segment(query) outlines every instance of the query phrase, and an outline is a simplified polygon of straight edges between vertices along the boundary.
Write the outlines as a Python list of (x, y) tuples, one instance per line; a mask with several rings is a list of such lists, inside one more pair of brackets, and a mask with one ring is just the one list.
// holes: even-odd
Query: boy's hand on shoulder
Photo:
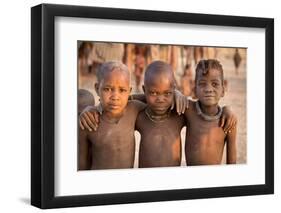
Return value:
[(188, 97), (184, 96), (179, 90), (175, 89), (174, 95), (175, 94), (173, 103), (172, 104), (171, 108), (172, 110), (175, 106), (176, 108), (176, 110), (179, 115), (184, 113), (187, 108), (188, 108), (189, 104), (189, 102)]
[(230, 110), (230, 107), (227, 106), (223, 107), (223, 111), (222, 116), (220, 122), (220, 128), (221, 126), (226, 134), (232, 130), (232, 129), (236, 128), (237, 122), (237, 118), (235, 114)]
[(81, 114), (79, 116), (79, 124), (81, 129), (84, 130), (85, 128), (90, 131), (94, 130), (95, 131), (97, 130), (99, 121), (99, 111), (98, 107), (88, 106), (81, 112)]

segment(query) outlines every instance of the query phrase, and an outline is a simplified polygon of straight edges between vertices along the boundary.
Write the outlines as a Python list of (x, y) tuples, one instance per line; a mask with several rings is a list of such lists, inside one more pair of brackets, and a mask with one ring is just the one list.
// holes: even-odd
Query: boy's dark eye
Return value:
[(148, 93), (152, 96), (157, 96), (157, 92), (151, 91)]
[(172, 94), (172, 92), (165, 92), (165, 96), (171, 96)]
[(204, 82), (199, 82), (199, 86), (204, 87), (202, 86), (206, 86), (206, 83)]
[(125, 89), (120, 89), (120, 92), (123, 93), (127, 92), (127, 90)]
[(112, 89), (106, 87), (102, 89), (104, 90), (102, 91), (108, 92)]
[(212, 86), (217, 87), (219, 86), (219, 83), (215, 82), (214, 83), (213, 81)]

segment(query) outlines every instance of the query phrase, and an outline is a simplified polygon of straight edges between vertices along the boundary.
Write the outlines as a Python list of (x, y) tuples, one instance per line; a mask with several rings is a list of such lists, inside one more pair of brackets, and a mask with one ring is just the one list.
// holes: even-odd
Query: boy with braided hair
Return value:
[(223, 75), (223, 68), (219, 61), (212, 59), (207, 60), (201, 60), (198, 64), (196, 69), (195, 84), (195, 94), (198, 100), (190, 104), (188, 109), (185, 114), (187, 121), (187, 128), (185, 150), (187, 165), (200, 165), (219, 164), (221, 163), (224, 147), (226, 144), (227, 164), (232, 164), (236, 163), (236, 124), (228, 131), (224, 131), (219, 125), (222, 112), (222, 108), (218, 104), (220, 99), (224, 96), (225, 90), (225, 83)]

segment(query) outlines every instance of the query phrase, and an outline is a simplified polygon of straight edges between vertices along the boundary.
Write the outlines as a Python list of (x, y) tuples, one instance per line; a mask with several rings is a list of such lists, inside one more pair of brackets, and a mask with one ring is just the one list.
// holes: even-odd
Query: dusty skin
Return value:
[(219, 117), (215, 116), (219, 114), (220, 108), (218, 104), (221, 98), (224, 96), (225, 90), (222, 65), (216, 60), (211, 59), (209, 60), (201, 60), (198, 64), (196, 69), (195, 86), (195, 94), (199, 101), (191, 103), (185, 114), (187, 121), (187, 126), (185, 148), (186, 161), (187, 165), (198, 165), (221, 164), (223, 153), (225, 143), (227, 147), (227, 163), (230, 164), (236, 163), (236, 125), (229, 131), (225, 132), (219, 125)]
[(227, 145), (227, 163), (236, 163), (236, 150), (235, 143), (236, 127), (232, 128), (230, 132), (226, 135), (222, 128), (219, 125), (219, 120), (211, 121), (205, 121), (197, 114), (195, 106), (195, 102), (189, 103), (189, 108), (186, 112), (185, 115), (187, 119), (187, 126), (185, 147), (186, 161), (186, 165), (203, 165), (220, 164), (222, 160), (222, 157), (225, 144)]
[(139, 168), (148, 167), (157, 167), (180, 166), (181, 160), (181, 141), (180, 132), (184, 125), (184, 120), (183, 116), (179, 116), (176, 112), (170, 110), (174, 97), (175, 81), (171, 67), (167, 64), (161, 61), (157, 61), (150, 64), (145, 72), (144, 89), (147, 105), (145, 109), (141, 111), (137, 119), (136, 125), (136, 129), (140, 132), (141, 136), (139, 156)]
[(137, 101), (130, 101), (124, 110), (124, 114), (117, 123), (108, 121), (104, 114), (100, 116), (100, 120), (98, 130), (90, 132), (86, 130), (80, 130), (79, 141), (79, 154), (80, 159), (79, 170), (90, 169), (103, 169), (126, 168), (132, 168), (134, 163), (135, 145), (134, 127), (138, 112), (137, 107), (138, 104), (140, 108), (143, 103), (137, 103)]
[(131, 90), (128, 71), (123, 64), (114, 62), (108, 62), (103, 65), (98, 76), (99, 81), (96, 85), (96, 90), (100, 98), (101, 105), (103, 110), (97, 131), (93, 131), (89, 132), (85, 130), (80, 130), (79, 137), (79, 163), (78, 170), (95, 169), (131, 168), (132, 168), (134, 163), (135, 144), (134, 129), (136, 118), (143, 105), (142, 103), (136, 101), (128, 103), (128, 98)]
[[(185, 123), (184, 117), (176, 115), (176, 113), (170, 110), (170, 109), (174, 94), (173, 85), (173, 77), (162, 71), (156, 75), (146, 76), (146, 83), (144, 89), (148, 107), (141, 111), (136, 122), (136, 130), (140, 131), (141, 137), (139, 160), (139, 167), (149, 167), (172, 166), (179, 166), (181, 161), (181, 147), (180, 132)], [(228, 115), (226, 112), (227, 121), (233, 120), (232, 114), (228, 112)], [(220, 125), (217, 121), (217, 127), (223, 131), (222, 126), (225, 120), (224, 118)], [(193, 119), (186, 116), (186, 119)]]

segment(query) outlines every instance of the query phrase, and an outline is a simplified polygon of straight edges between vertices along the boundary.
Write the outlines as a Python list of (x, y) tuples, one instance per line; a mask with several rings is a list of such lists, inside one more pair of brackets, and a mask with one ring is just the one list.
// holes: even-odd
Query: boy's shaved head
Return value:
[(98, 71), (97, 76), (98, 83), (99, 83), (104, 79), (105, 75), (113, 71), (114, 70), (122, 71), (124, 74), (128, 76), (129, 82), (130, 80), (130, 73), (127, 66), (121, 62), (117, 61), (110, 61), (102, 64)]
[(80, 113), (85, 107), (90, 105), (93, 106), (95, 105), (95, 100), (93, 95), (90, 91), (83, 89), (79, 89), (78, 92), (78, 112)]
[(171, 84), (174, 86), (175, 85), (175, 81), (174, 74), (173, 75), (172, 67), (168, 64), (162, 61), (154, 61), (146, 68), (144, 80), (144, 84), (146, 85), (150, 84), (156, 80), (159, 79), (160, 76), (165, 75), (171, 80)]

